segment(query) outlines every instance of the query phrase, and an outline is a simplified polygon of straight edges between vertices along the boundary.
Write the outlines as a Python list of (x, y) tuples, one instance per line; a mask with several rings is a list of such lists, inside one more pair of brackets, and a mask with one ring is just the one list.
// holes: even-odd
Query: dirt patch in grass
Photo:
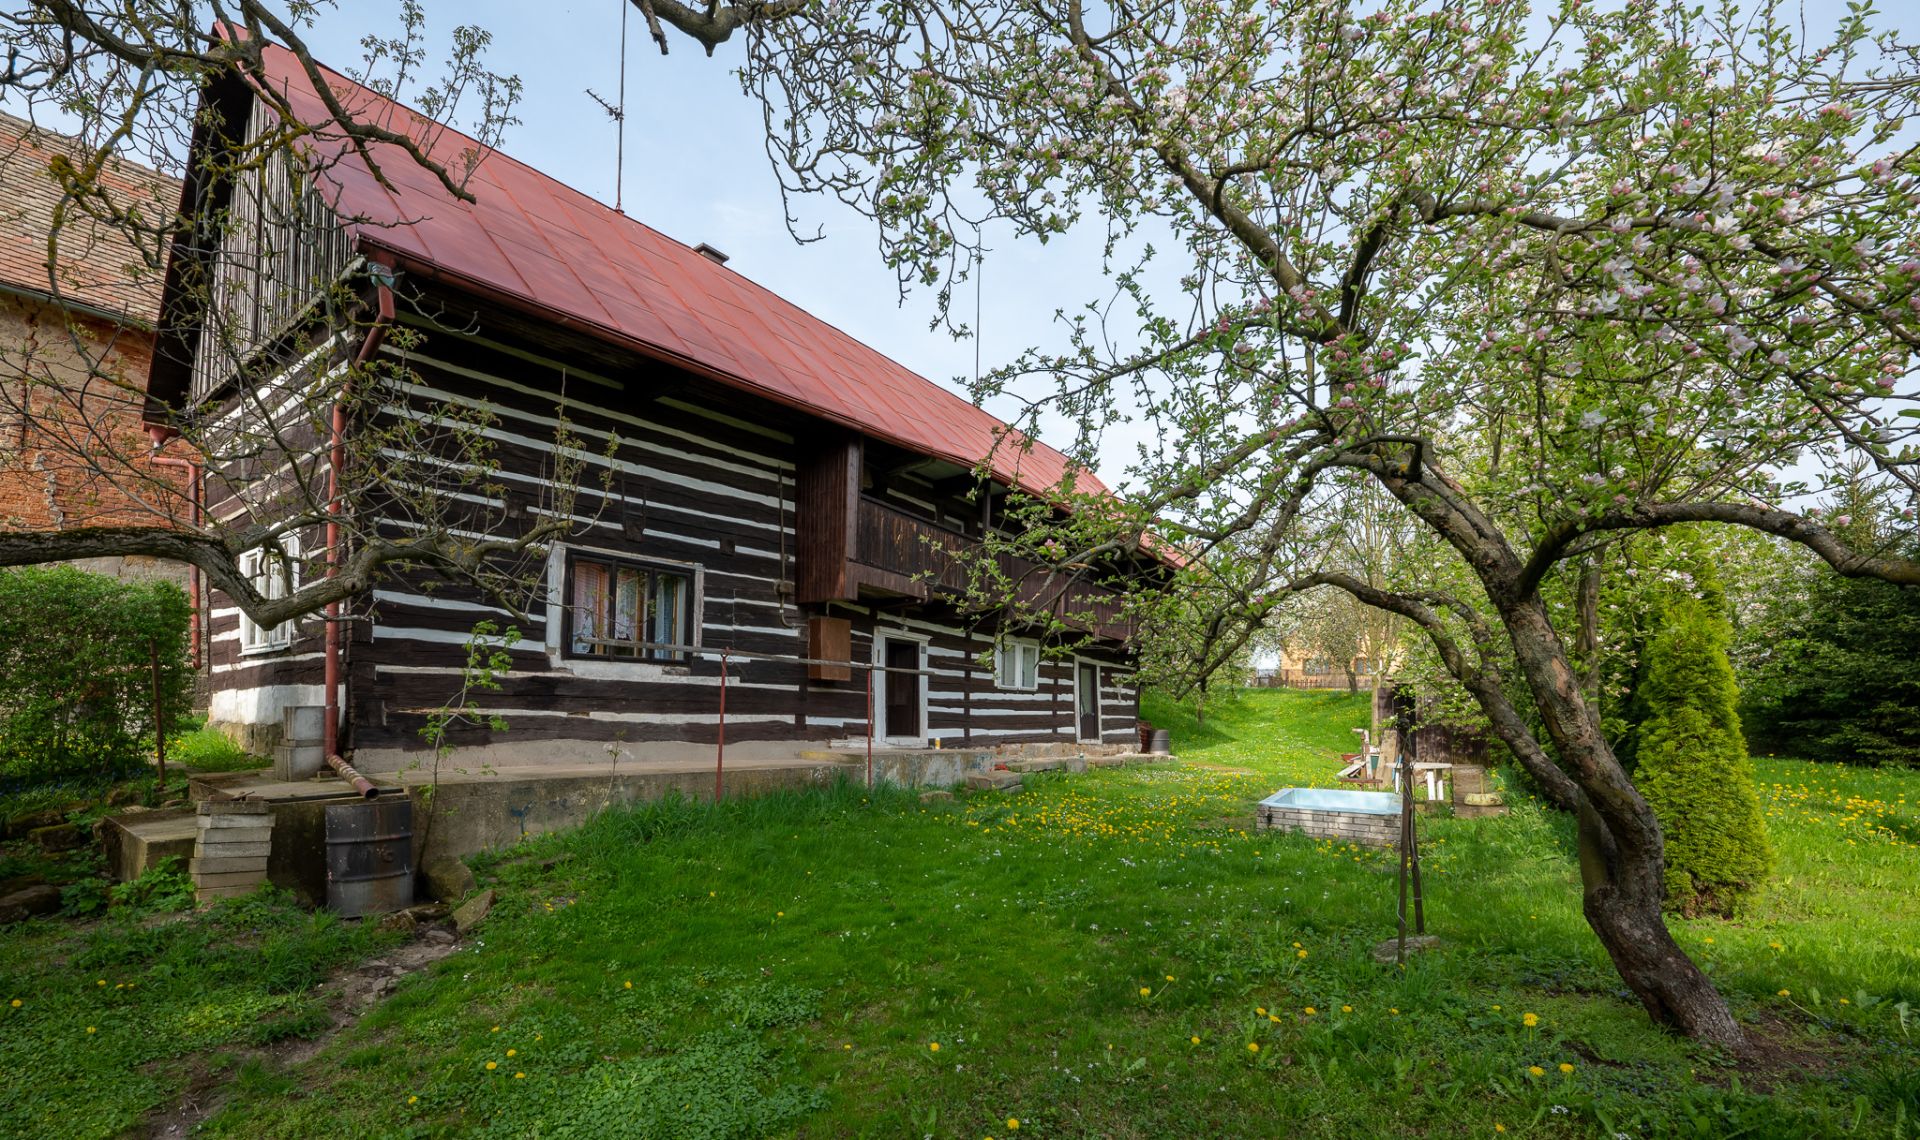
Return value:
[(302, 1065), (316, 1055), (336, 1036), (354, 1025), (405, 978), (454, 953), (461, 945), (448, 925), (437, 923), (418, 928), (415, 939), (381, 956), (337, 972), (312, 990), (312, 995), (325, 1011), (327, 1023), (269, 1044), (188, 1058), (184, 1087), (173, 1103), (153, 1111), (138, 1134), (153, 1140), (167, 1140), (187, 1136), (220, 1109), (230, 1091), (234, 1072), (251, 1061), (276, 1072)]

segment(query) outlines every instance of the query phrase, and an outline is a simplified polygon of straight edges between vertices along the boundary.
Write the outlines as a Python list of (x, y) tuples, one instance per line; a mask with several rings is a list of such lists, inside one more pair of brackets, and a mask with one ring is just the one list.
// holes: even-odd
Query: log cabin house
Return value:
[[(728, 750), (778, 755), (867, 737), (898, 748), (1133, 742), (1137, 726), (1128, 629), (1109, 590), (1013, 566), (1029, 604), (1078, 615), (1073, 649), (1049, 655), (1028, 631), (959, 604), (963, 574), (954, 556), (994, 526), (1009, 493), (1046, 497), (1070, 472), (1064, 455), (1013, 435), (995, 418), (729, 269), (718, 250), (683, 245), (497, 151), (479, 159), (464, 203), (397, 151), (378, 160), (385, 183), (324, 128), (304, 140), (310, 160), (222, 178), (200, 160), (186, 198), (228, 221), (208, 242), (176, 248), (148, 417), (233, 415), (241, 383), (300, 390), (359, 352), (405, 367), (388, 379), (381, 417), (406, 419), (433, 408), (474, 407), (496, 463), (468, 525), (499, 535), (562, 508), (574, 525), (548, 549), (507, 675), (471, 703), (477, 722), (456, 739), (490, 764), (580, 763), (619, 749), (640, 759), (710, 752), (723, 723)], [(210, 603), (211, 720), (257, 750), (271, 747), (288, 708), (329, 707), (330, 745), (371, 773), (417, 762), (427, 715), (459, 691), (475, 622), (517, 623), (481, 589), (399, 572), (354, 605), (331, 649), (318, 619), (261, 630), (219, 594)], [(328, 86), (356, 114), (411, 133), (452, 167), (476, 142), (331, 72)], [(260, 136), (273, 118), (254, 88), (238, 82), (209, 89), (196, 152)], [(318, 529), (249, 565), (266, 589), (325, 569)], [(261, 511), (257, 475), (209, 469), (206, 504), (216, 518)], [(290, 53), (269, 48), (259, 77), (321, 122), (319, 103)], [(558, 404), (584, 470), (570, 506), (552, 493)], [(221, 306), (245, 339), (246, 377), (210, 346), (208, 306)], [(350, 328), (315, 298), (323, 283), (343, 283), (373, 317)], [(382, 526), (410, 524), (399, 509)]]

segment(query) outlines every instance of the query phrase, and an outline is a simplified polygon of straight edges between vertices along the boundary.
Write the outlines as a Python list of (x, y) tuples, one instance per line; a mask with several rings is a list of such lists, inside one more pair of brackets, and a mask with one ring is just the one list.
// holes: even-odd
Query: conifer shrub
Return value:
[(1666, 843), (1666, 884), (1669, 908), (1689, 916), (1707, 913), (1730, 915), (1763, 884), (1773, 861), (1750, 760), (1737, 713), (1738, 692), (1726, 652), (1732, 635), (1716, 589), (1707, 600), (1686, 596), (1666, 602), (1660, 626), (1647, 648), (1641, 697), (1647, 714), (1638, 727), (1638, 765), (1634, 779), (1660, 820)]

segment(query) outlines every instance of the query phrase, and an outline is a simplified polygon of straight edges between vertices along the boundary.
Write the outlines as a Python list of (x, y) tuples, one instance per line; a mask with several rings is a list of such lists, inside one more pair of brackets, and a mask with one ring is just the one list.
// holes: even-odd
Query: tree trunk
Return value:
[(1583, 912), (1620, 975), (1657, 1024), (1737, 1053), (1747, 1049), (1746, 1038), (1716, 988), (1674, 941), (1662, 915), (1664, 858), (1660, 851), (1631, 851), (1614, 842), (1597, 812), (1582, 795), (1578, 816), (1579, 848), (1583, 887)]
[[(1498, 612), (1519, 669), (1558, 760), (1557, 766), (1545, 754), (1523, 749), (1515, 753), (1545, 784), (1570, 784), (1580, 821), (1583, 912), (1620, 974), (1658, 1025), (1742, 1053), (1747, 1044), (1723, 997), (1674, 941), (1664, 921), (1664, 842), (1656, 816), (1623, 769), (1601, 731), (1598, 713), (1536, 588), (1524, 584), (1523, 568), (1500, 530), (1457, 494), (1457, 488), (1434, 470), (1432, 486), (1383, 477), (1387, 488), (1463, 555)], [(1597, 574), (1586, 588), (1582, 606), (1597, 616)], [(1500, 728), (1498, 712), (1476, 691), (1482, 705)]]

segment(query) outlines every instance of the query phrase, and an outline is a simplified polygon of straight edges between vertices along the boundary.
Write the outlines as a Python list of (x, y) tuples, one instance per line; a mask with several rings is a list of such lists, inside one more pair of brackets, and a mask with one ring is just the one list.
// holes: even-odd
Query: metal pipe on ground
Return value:
[(380, 790), (337, 754), (328, 754), (325, 762), (338, 775), (353, 786), (358, 794), (367, 799), (374, 799)]

